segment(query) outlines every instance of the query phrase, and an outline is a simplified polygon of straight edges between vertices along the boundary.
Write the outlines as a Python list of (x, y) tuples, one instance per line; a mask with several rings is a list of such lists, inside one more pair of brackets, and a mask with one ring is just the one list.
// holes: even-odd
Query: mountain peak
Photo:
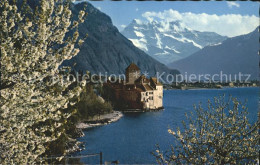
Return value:
[(132, 24), (142, 25), (144, 23), (142, 21), (138, 19), (134, 19), (132, 22)]
[(191, 29), (184, 25), (184, 23), (179, 20), (175, 21), (167, 21), (163, 20), (163, 21), (154, 20), (143, 22), (140, 20), (133, 20), (133, 22), (125, 28), (122, 32), (127, 38), (133, 42), (133, 44), (150, 55), (151, 56), (164, 64), (168, 64), (174, 61), (179, 60), (188, 56), (208, 45), (211, 45), (219, 43), (226, 39), (227, 37), (219, 35), (215, 33), (211, 32), (201, 32), (195, 31)]

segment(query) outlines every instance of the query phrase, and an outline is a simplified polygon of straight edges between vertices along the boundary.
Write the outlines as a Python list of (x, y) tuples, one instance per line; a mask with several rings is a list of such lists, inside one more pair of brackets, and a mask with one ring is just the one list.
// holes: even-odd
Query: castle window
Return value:
[(151, 96), (150, 95), (149, 100), (153, 100), (153, 97)]
[(153, 92), (149, 92), (149, 94), (153, 94)]

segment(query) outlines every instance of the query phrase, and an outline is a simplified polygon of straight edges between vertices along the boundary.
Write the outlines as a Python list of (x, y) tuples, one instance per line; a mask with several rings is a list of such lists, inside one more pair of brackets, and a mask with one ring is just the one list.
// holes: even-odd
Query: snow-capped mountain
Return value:
[(187, 27), (179, 21), (170, 22), (162, 21), (143, 22), (139, 20), (135, 19), (122, 31), (122, 34), (126, 36), (130, 40), (132, 41), (134, 45), (144, 51), (151, 56), (164, 64), (168, 64), (177, 60), (185, 58), (206, 46), (210, 45), (219, 44), (227, 38), (216, 33), (212, 32), (201, 32), (193, 30)]
[(241, 80), (244, 80), (248, 77), (244, 75), (248, 75), (250, 75), (250, 80), (259, 79), (259, 57), (258, 53), (259, 47), (259, 35), (258, 26), (253, 32), (243, 35), (230, 38), (226, 40), (221, 44), (213, 46), (208, 46), (190, 56), (186, 58), (172, 63), (167, 66), (173, 67), (179, 70), (183, 74), (187, 73), (187, 75), (195, 74), (198, 75), (205, 75), (207, 74), (211, 76), (215, 74), (219, 75), (221, 72), (229, 76), (234, 80), (237, 75), (236, 80), (239, 80), (239, 72), (245, 76), (241, 77)]
[[(62, 66), (69, 66), (73, 67), (76, 71), (80, 70), (85, 72), (87, 70), (94, 74), (121, 74), (125, 73), (125, 69), (129, 64), (134, 63), (138, 65), (142, 72), (149, 72), (149, 76), (154, 76), (157, 72), (161, 73), (165, 72), (165, 75), (170, 74), (179, 74), (179, 71), (172, 69), (170, 69), (165, 65), (159, 62), (148, 55), (144, 52), (133, 45), (131, 41), (130, 41), (118, 31), (118, 29), (114, 26), (110, 17), (96, 8), (88, 2), (83, 2), (77, 4), (71, 5), (73, 15), (77, 15), (81, 10), (85, 10), (88, 15), (85, 22), (79, 25), (79, 35), (84, 36), (88, 34), (87, 38), (80, 48), (79, 54), (71, 59), (63, 62)], [(84, 4), (87, 5), (86, 9)], [(74, 19), (78, 19), (75, 16)]]

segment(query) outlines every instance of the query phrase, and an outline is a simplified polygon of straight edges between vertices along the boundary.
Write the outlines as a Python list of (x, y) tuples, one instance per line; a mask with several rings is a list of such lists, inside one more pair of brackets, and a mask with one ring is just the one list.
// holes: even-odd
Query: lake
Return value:
[[(112, 161), (119, 160), (120, 164), (147, 164), (156, 163), (155, 158), (150, 153), (156, 150), (155, 144), (159, 144), (162, 150), (170, 149), (170, 146), (173, 142), (173, 137), (168, 132), (168, 128), (173, 128), (174, 130), (177, 126), (181, 126), (181, 121), (185, 119), (185, 112), (193, 111), (193, 105), (201, 102), (206, 105), (208, 99), (212, 99), (216, 96), (225, 94), (228, 99), (229, 94), (237, 98), (241, 101), (247, 100), (247, 104), (250, 122), (257, 121), (257, 116), (259, 97), (259, 88), (223, 88), (225, 89), (187, 90), (168, 90), (164, 91), (164, 98), (163, 100), (165, 109), (164, 111), (140, 113), (125, 113), (123, 118), (116, 122), (108, 125), (89, 129), (84, 131), (85, 136), (77, 139), (85, 143), (85, 150), (76, 153), (75, 155), (83, 155), (85, 154), (103, 152), (103, 161)], [(98, 164), (99, 162), (99, 157), (83, 158), (81, 161), (85, 163)]]

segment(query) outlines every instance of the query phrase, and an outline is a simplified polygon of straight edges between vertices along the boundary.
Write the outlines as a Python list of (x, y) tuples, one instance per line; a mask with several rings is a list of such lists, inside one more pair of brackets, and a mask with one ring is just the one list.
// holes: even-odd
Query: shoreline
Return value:
[[(84, 134), (83, 130), (86, 129), (92, 128), (94, 127), (106, 125), (117, 121), (123, 117), (123, 113), (119, 111), (113, 111), (113, 112), (106, 114), (100, 115), (99, 119), (97, 120), (93, 119), (85, 121), (80, 122), (76, 124), (77, 134), (78, 132), (78, 137), (82, 137), (86, 135)], [(81, 142), (71, 138), (70, 140), (69, 138), (68, 145), (70, 145), (70, 146), (66, 151), (69, 155), (75, 152), (76, 152), (80, 151), (84, 149), (83, 142)]]
[(124, 113), (138, 113), (153, 112), (162, 111), (166, 108), (163, 107), (159, 107), (161, 108), (153, 109), (125, 109), (121, 111)]
[(164, 90), (207, 90), (214, 89), (219, 90), (229, 88), (257, 88), (257, 86), (248, 86), (250, 87), (243, 86), (245, 87), (241, 86), (236, 86), (232, 87), (224, 86), (220, 88), (189, 88), (185, 89), (171, 88), (164, 88)]
[(100, 118), (97, 120), (90, 120), (82, 122), (79, 122), (76, 126), (76, 128), (81, 129), (86, 129), (95, 127), (109, 124), (113, 122), (115, 122), (122, 118), (123, 117), (123, 113), (119, 111), (113, 111), (112, 113), (104, 114), (105, 115), (100, 115)]

